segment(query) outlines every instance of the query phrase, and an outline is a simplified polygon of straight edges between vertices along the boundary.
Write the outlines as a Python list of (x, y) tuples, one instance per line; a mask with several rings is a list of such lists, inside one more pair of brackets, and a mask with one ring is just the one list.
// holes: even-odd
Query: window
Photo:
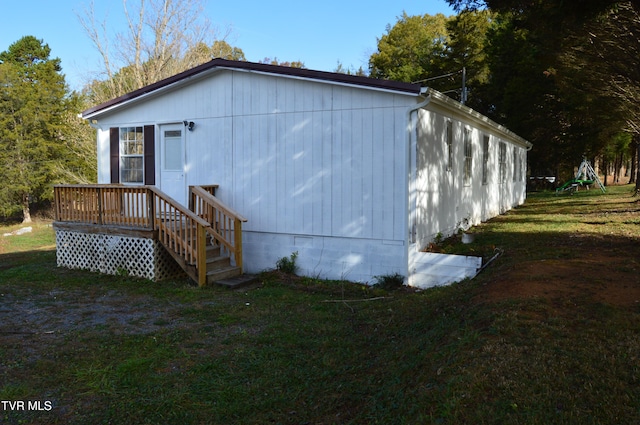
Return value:
[(464, 186), (471, 186), (472, 176), (472, 149), (471, 130), (465, 128), (464, 131)]
[(181, 171), (183, 166), (182, 149), (182, 134), (181, 130), (170, 130), (164, 132), (164, 169), (168, 171)]
[(513, 181), (516, 182), (519, 177), (519, 169), (520, 163), (519, 161), (517, 148), (514, 145), (513, 150)]
[(502, 141), (499, 146), (499, 158), (498, 162), (499, 164), (499, 171), (500, 183), (504, 183), (506, 179), (506, 144)]
[(446, 126), (446, 147), (445, 145), (446, 153), (446, 170), (450, 172), (453, 168), (453, 131), (452, 122), (448, 119)]
[(483, 140), (483, 150), (482, 159), (483, 163), (482, 168), (482, 184), (485, 185), (488, 183), (488, 173), (489, 151), (489, 135), (484, 135)]
[(144, 161), (144, 144), (143, 127), (122, 127), (119, 133), (120, 159), (120, 183), (130, 183), (143, 184), (144, 171), (143, 167)]

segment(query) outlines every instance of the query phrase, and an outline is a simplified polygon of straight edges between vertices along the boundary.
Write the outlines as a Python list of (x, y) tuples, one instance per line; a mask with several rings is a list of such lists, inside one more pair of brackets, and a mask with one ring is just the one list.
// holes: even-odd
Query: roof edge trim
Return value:
[(82, 112), (82, 117), (86, 119), (112, 108), (149, 94), (161, 89), (189, 79), (195, 76), (220, 68), (235, 70), (253, 71), (270, 74), (343, 84), (417, 95), (421, 94), (421, 86), (417, 84), (371, 78), (367, 77), (283, 66), (241, 61), (235, 61), (217, 58), (208, 62), (157, 82), (146, 86), (90, 108)]

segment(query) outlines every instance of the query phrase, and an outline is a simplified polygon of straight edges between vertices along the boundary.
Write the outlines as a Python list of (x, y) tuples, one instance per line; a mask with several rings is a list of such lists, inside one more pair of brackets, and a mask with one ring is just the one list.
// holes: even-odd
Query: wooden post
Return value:
[(197, 232), (196, 236), (197, 240), (196, 246), (197, 254), (197, 262), (198, 284), (201, 287), (207, 284), (207, 279), (206, 251), (206, 231), (205, 227), (200, 224), (197, 224)]
[(99, 225), (103, 225), (103, 211), (102, 198), (103, 194), (102, 189), (98, 187), (96, 190), (97, 194), (97, 198), (98, 218), (98, 223)]
[(155, 193), (151, 190), (147, 189), (146, 196), (147, 196), (148, 206), (149, 223), (151, 230), (155, 230), (156, 226), (155, 225)]
[(54, 215), (55, 221), (60, 221), (60, 216), (59, 212), (60, 204), (60, 188), (54, 186)]
[(240, 272), (243, 273), (243, 262), (242, 239), (242, 222), (239, 218), (235, 218), (234, 223), (234, 239), (235, 256), (236, 266), (240, 268)]

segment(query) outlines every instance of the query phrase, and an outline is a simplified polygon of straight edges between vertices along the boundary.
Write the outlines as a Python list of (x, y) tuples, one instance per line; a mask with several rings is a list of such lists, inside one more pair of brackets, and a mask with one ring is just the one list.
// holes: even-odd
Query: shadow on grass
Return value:
[[(9, 311), (15, 324), (65, 324), (64, 333), (4, 334), (0, 348), (0, 400), (50, 400), (54, 408), (48, 412), (0, 412), (2, 423), (84, 424), (89, 423), (351, 424), (600, 423), (638, 423), (640, 412), (638, 365), (640, 318), (638, 308), (620, 304), (606, 294), (633, 300), (635, 288), (639, 286), (637, 232), (633, 226), (614, 221), (598, 226), (553, 216), (558, 211), (551, 201), (547, 217), (527, 205), (477, 228), (476, 244), (503, 247), (505, 254), (473, 281), (415, 293), (396, 291), (371, 294), (368, 289), (344, 282), (265, 275), (261, 286), (245, 291), (201, 289), (170, 283), (145, 285), (133, 280), (56, 268), (52, 250), (0, 257), (11, 266), (0, 271), (0, 293), (11, 293), (11, 302), (28, 308)], [(96, 321), (96, 311), (109, 314), (103, 323)], [(374, 295), (374, 299), (362, 302), (349, 301)], [(562, 200), (563, 208), (571, 209), (571, 202)]]

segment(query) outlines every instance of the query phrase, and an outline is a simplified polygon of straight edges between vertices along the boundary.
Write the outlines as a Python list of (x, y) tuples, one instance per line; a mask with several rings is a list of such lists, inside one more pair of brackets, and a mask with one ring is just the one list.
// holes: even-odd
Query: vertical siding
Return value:
[(186, 184), (218, 184), (220, 197), (248, 217), (247, 230), (266, 232), (404, 240), (406, 220), (406, 110), (415, 103), (414, 97), (244, 72), (221, 71), (210, 77), (130, 106), (124, 110), (101, 119), (102, 126), (179, 123), (187, 119), (197, 123), (193, 132), (186, 132)]
[(237, 71), (224, 70), (169, 92), (129, 105), (125, 110), (102, 118), (107, 129), (110, 123), (117, 125), (180, 123), (184, 120), (195, 121), (195, 130), (186, 134), (186, 184), (219, 184), (217, 195), (249, 220), (244, 227), (247, 271), (257, 271), (273, 265), (277, 259), (299, 249), (301, 268), (310, 274), (332, 278), (348, 278), (365, 281), (376, 275), (397, 272), (405, 274), (407, 206), (406, 175), (407, 108), (417, 102), (413, 96)]
[[(457, 232), (459, 228), (478, 224), (524, 202), (525, 196), (525, 184), (521, 180), (513, 181), (513, 153), (515, 148), (525, 158), (526, 150), (491, 133), (489, 129), (475, 127), (471, 124), (436, 110), (422, 110), (420, 114), (416, 157), (415, 214), (418, 249), (432, 241), (438, 233), (447, 236)], [(469, 186), (464, 184), (464, 128), (471, 129), (472, 155), (472, 177)], [(453, 124), (453, 162), (451, 171), (446, 170), (446, 124), (449, 119)], [(482, 184), (482, 170), (483, 164), (482, 139), (485, 134), (489, 135), (488, 184)], [(500, 181), (499, 164), (499, 145), (504, 142), (507, 148), (506, 163), (506, 174), (504, 182)]]
[(414, 99), (384, 93), (372, 94), (367, 90), (363, 90), (241, 73), (233, 75), (232, 133), (233, 147), (232, 173), (233, 177), (232, 205), (248, 217), (247, 230), (252, 231), (340, 237), (376, 238), (402, 240), (404, 235), (403, 228), (406, 208), (403, 200), (405, 179), (405, 144), (406, 108)]

